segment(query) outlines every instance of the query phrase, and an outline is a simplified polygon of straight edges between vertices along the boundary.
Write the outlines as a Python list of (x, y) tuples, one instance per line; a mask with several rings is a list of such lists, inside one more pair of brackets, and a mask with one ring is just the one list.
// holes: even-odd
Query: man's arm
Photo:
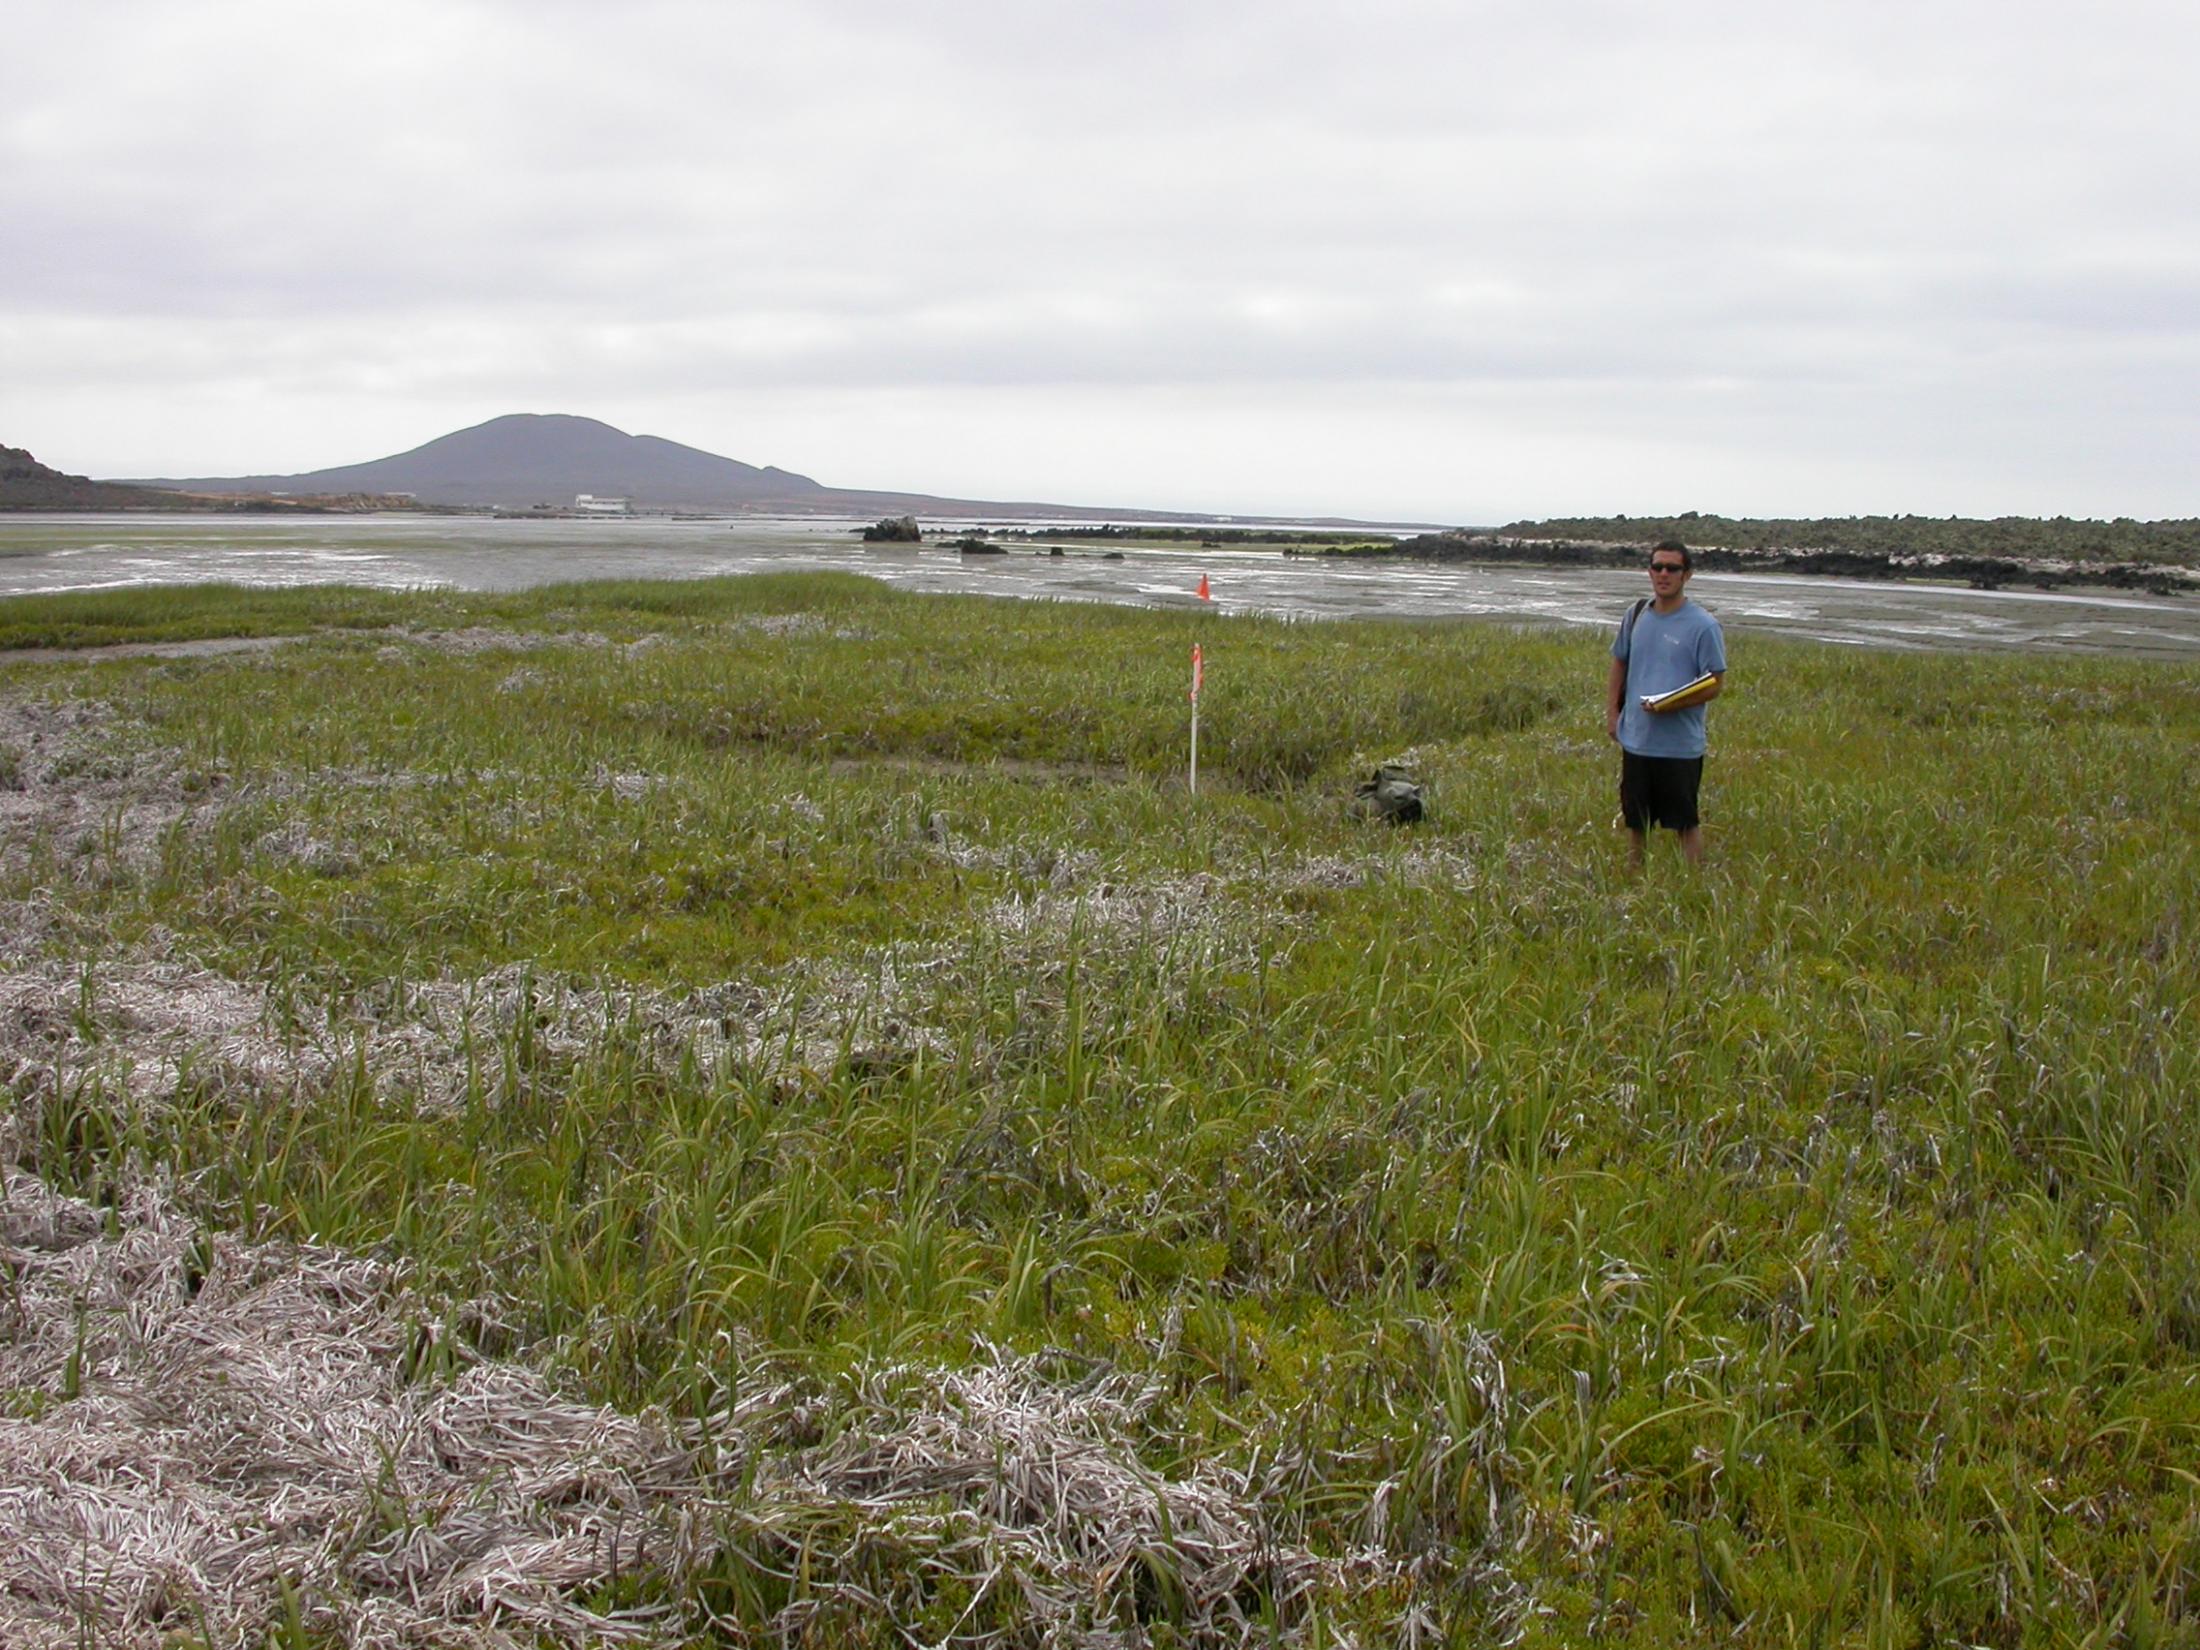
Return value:
[(1673, 700), (1653, 706), (1644, 706), (1655, 714), (1665, 714), (1705, 704), (1719, 696), (1723, 686), (1723, 672), (1713, 676), (1704, 684)]
[(1613, 658), (1610, 662), (1606, 694), (1608, 737), (1616, 741), (1623, 708), (1628, 669), (1627, 660)]

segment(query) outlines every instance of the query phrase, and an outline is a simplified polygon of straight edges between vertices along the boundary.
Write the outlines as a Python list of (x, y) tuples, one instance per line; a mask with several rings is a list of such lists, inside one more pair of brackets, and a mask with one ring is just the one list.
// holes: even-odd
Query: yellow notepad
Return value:
[(1686, 684), (1664, 694), (1643, 697), (1642, 702), (1645, 709), (1655, 712), (1679, 706), (1706, 686), (1717, 680), (1717, 673), (1707, 673)]

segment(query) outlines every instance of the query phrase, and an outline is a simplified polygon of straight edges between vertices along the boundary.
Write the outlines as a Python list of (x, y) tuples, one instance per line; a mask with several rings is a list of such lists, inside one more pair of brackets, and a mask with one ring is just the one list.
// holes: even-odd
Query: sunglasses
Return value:
[(1686, 565), (1679, 563), (1650, 563), (1649, 570), (1652, 574), (1667, 573), (1681, 573), (1687, 571)]

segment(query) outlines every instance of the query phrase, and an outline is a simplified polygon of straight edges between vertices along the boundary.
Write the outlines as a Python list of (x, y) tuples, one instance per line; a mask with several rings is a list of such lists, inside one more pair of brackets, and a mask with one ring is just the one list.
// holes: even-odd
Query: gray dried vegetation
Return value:
[(456, 656), (469, 657), (492, 652), (531, 652), (561, 648), (603, 649), (618, 645), (611, 638), (597, 632), (571, 631), (553, 633), (517, 631), (498, 627), (472, 626), (449, 630), (421, 630), (405, 632), (401, 642), (386, 643), (379, 651), (381, 657), (394, 660), (403, 658), (406, 646)]
[[(571, 1068), (613, 1043), (661, 1071), (738, 1069), (752, 1078), (797, 1081), (841, 1068), (897, 1069), (920, 1057), (990, 1060), (992, 1053), (949, 1030), (970, 946), (895, 944), (852, 959), (826, 958), (685, 991), (606, 986), (510, 966), (479, 976), (394, 982), (343, 1000), (315, 1004), (179, 959), (172, 936), (156, 931), (133, 953), (93, 963), (41, 954), (71, 920), (50, 898), (0, 905), (0, 1080), (17, 1104), (0, 1122), (0, 1162), (19, 1158), (47, 1100), (73, 1084), (154, 1108), (186, 1086), (244, 1105), (307, 1097), (351, 1071), (367, 1072), (380, 1098), (427, 1111), (451, 1110), (511, 1091), (531, 1069)], [(1013, 955), (1018, 976), (1040, 987), (1060, 974), (1071, 934), (1085, 960), (1136, 960), (1161, 946), (1197, 949), (1211, 959), (1251, 957), (1240, 911), (1219, 879), (1197, 875), (1173, 881), (1112, 881), (1064, 857), (1039, 889), (995, 902), (971, 943)], [(276, 844), (302, 857), (324, 851), (317, 838)], [(1002, 850), (1025, 859), (1041, 850)]]
[(442, 1328), (409, 1299), (393, 1266), (337, 1251), (246, 1243), (200, 1229), (148, 1178), (107, 1210), (55, 1195), (31, 1175), (9, 1171), (0, 1208), (0, 1252), (9, 1280), (0, 1355), (0, 1525), (0, 1637), (17, 1646), (160, 1645), (185, 1632), (217, 1645), (261, 1644), (292, 1613), (354, 1646), (510, 1645), (654, 1638), (654, 1618), (588, 1610), (575, 1591), (646, 1562), (676, 1565), (691, 1543), (695, 1453), (658, 1422), (562, 1401), (539, 1375), (517, 1366), (482, 1366), (440, 1382), (409, 1377)]
[[(303, 1098), (362, 1069), (387, 1096), (430, 1109), (501, 1091), (515, 1047), (533, 1063), (584, 1060), (615, 1033), (661, 1061), (789, 1075), (949, 1052), (943, 1024), (962, 952), (907, 947), (683, 993), (605, 989), (509, 968), (476, 979), (415, 981), (318, 1009), (184, 961), (166, 935), (90, 965), (65, 900), (39, 893), (0, 904), (0, 1526), (0, 1641), (12, 1646), (260, 1645), (287, 1634), (361, 1647), (675, 1643), (709, 1625), (688, 1579), (704, 1566), (757, 1579), (774, 1636), (831, 1634), (834, 1620), (901, 1622), (953, 1587), (979, 1639), (1093, 1647), (1143, 1642), (1138, 1620), (1160, 1597), (1193, 1642), (1240, 1643), (1264, 1608), (1297, 1640), (1317, 1594), (1397, 1586), (1400, 1573), (1380, 1551), (1322, 1558), (1287, 1539), (1279, 1481), (1197, 1464), (1174, 1476), (1151, 1469), (1156, 1388), (1117, 1369), (982, 1349), (974, 1368), (872, 1368), (829, 1390), (791, 1381), (729, 1349), (722, 1406), (704, 1422), (573, 1403), (538, 1368), (473, 1360), (453, 1322), (494, 1309), (422, 1301), (391, 1262), (317, 1247), (254, 1243), (198, 1224), (157, 1169), (121, 1166), (105, 1207), (57, 1194), (37, 1172), (45, 1108), (70, 1092), (144, 1109), (191, 1094), (235, 1106)], [(162, 759), (127, 757), (134, 729), (100, 702), (13, 696), (0, 705), (0, 854), (83, 842), (82, 860), (127, 868), (181, 821), (231, 800)], [(1212, 876), (1134, 885), (1093, 859), (1028, 845), (981, 849), (935, 819), (921, 833), (928, 852), (1014, 874), (1036, 888), (989, 911), (984, 944), (1030, 956), (1039, 979), (1073, 931), (1094, 954), (1134, 955), (1159, 939), (1228, 948), (1236, 891)], [(328, 849), (303, 829), (262, 847), (308, 861)], [(430, 644), (484, 650), (524, 639), (455, 632)], [(604, 771), (596, 783), (638, 797), (653, 780)]]
[[(675, 643), (675, 639), (656, 632), (623, 643), (598, 631), (524, 631), (495, 626), (476, 625), (444, 630), (420, 629), (403, 632), (400, 641), (385, 644), (381, 651), (384, 657), (401, 658), (405, 647), (464, 657), (496, 652), (535, 652), (552, 649), (616, 649), (635, 657)], [(861, 639), (869, 633), (834, 623), (814, 613), (752, 615), (728, 620), (712, 628), (722, 634), (753, 633), (775, 638), (817, 636), (839, 639)]]
[(1469, 888), (1480, 879), (1473, 859), (1450, 847), (1417, 844), (1387, 853), (1337, 854), (1306, 854), (1266, 867), (1261, 880), (1278, 890), (1345, 890), (1388, 881), (1407, 888)]
[(0, 699), (0, 866), (18, 870), (33, 851), (43, 847), (58, 855), (63, 873), (75, 876), (113, 875), (145, 860), (177, 821), (218, 804), (219, 775), (206, 775), (188, 785), (173, 759), (135, 750), (137, 730), (103, 700), (12, 695)]
[(1278, 1537), (1268, 1483), (1202, 1466), (1172, 1477), (1140, 1461), (1156, 1387), (1115, 1370), (984, 1350), (972, 1369), (901, 1366), (860, 1374), (836, 1389), (807, 1388), (729, 1350), (724, 1403), (706, 1421), (681, 1423), (569, 1401), (539, 1373), (514, 1363), (467, 1363), (445, 1320), (412, 1295), (395, 1265), (319, 1247), (249, 1243), (199, 1227), (154, 1177), (142, 1177), (106, 1209), (55, 1194), (30, 1173), (7, 1171), (0, 1203), (0, 1256), (10, 1287), (0, 1318), (0, 1604), (0, 1639), (26, 1650), (82, 1646), (261, 1645), (290, 1623), (360, 1648), (676, 1642), (707, 1625), (682, 1581), (702, 1566), (809, 1578), (763, 1627), (791, 1637), (854, 1611), (898, 1619), (949, 1580), (1030, 1643), (1095, 1646), (1135, 1642), (1139, 1599), (1165, 1586), (1197, 1641), (1240, 1643), (1257, 1596), (1293, 1620), (1319, 1590), (1396, 1582), (1381, 1552), (1326, 1559)]
[(13, 1110), (0, 1118), (0, 1161), (21, 1160), (47, 1101), (67, 1088), (88, 1088), (144, 1108), (157, 1107), (183, 1088), (220, 1094), (236, 1106), (309, 1096), (350, 1071), (365, 1070), (382, 1099), (426, 1111), (445, 1111), (511, 1091), (529, 1070), (569, 1068), (599, 1052), (614, 1038), (662, 1070), (717, 1070), (729, 1062), (754, 1075), (794, 1078), (853, 1062), (877, 1067), (903, 1064), (919, 1050), (941, 1053), (950, 1041), (922, 1012), (924, 961), (882, 953), (864, 965), (801, 967), (762, 982), (731, 981), (685, 993), (588, 986), (512, 965), (480, 977), (409, 982), (317, 1010), (195, 965), (139, 955), (97, 965), (23, 961), (0, 973), (0, 1086), (14, 1096)]
[[(925, 1568), (970, 1585), (966, 1620), (998, 1589), (1014, 1594), (1010, 1616), (1030, 1621), (1034, 1642), (1099, 1647), (1144, 1642), (1135, 1625), (1139, 1598), (1171, 1598), (1174, 1618), (1201, 1642), (1247, 1643), (1263, 1597), (1279, 1623), (1306, 1622), (1309, 1603), (1325, 1591), (1397, 1583), (1401, 1569), (1377, 1548), (1329, 1559), (1281, 1538), (1269, 1513), (1283, 1502), (1293, 1463), (1278, 1456), (1256, 1474), (1199, 1467), (1173, 1478), (1144, 1465), (1135, 1445), (1148, 1436), (1161, 1384), (1057, 1353), (1024, 1360), (987, 1348), (987, 1360), (959, 1371), (904, 1366), (867, 1373), (855, 1382), (850, 1424), (772, 1483), (767, 1505), (744, 1514), (741, 1523), (790, 1563), (837, 1529), (851, 1552), (861, 1532), (887, 1533)], [(842, 1586), (803, 1607), (802, 1616), (844, 1605), (893, 1608), (877, 1589)], [(1073, 1362), (1067, 1378), (1049, 1366)]]

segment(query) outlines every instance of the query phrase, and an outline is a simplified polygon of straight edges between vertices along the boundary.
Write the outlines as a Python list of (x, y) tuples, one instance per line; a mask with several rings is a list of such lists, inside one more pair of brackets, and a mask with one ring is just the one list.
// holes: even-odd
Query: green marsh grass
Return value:
[[(112, 813), (12, 843), (0, 897), (46, 913), (17, 960), (82, 972), (81, 1071), (56, 1080), (23, 1166), (95, 1197), (132, 1159), (167, 1163), (213, 1225), (403, 1255), (434, 1297), (481, 1303), (464, 1355), (545, 1360), (598, 1400), (701, 1416), (741, 1362), (796, 1371), (831, 1430), (871, 1370), (970, 1363), (982, 1342), (1151, 1376), (1156, 1396), (1131, 1443), (1151, 1469), (1226, 1468), (1282, 1540), (1396, 1561), (1382, 1586), (1249, 1602), (1281, 1641), (1832, 1645), (2193, 1643), (2200, 1639), (2200, 1118), (2200, 806), (2191, 783), (2200, 669), (2102, 659), (1868, 654), (1734, 636), (1734, 690), (1714, 708), (1706, 873), (1685, 875), (1667, 842), (1627, 876), (1600, 719), (1601, 635), (1476, 624), (1318, 624), (905, 596), (823, 576), (390, 598), (344, 593), (0, 603), (0, 637), (157, 638), (297, 631), (297, 642), (249, 655), (0, 664), (11, 704), (97, 701), (111, 718), (55, 759), (9, 735), (17, 774), (107, 763)], [(210, 1055), (151, 1102), (114, 1076), (130, 1027), (99, 1022), (98, 981), (160, 956), (264, 992), (269, 1026), (353, 1052), (252, 1088)], [(817, 1576), (756, 1530), (706, 1574), (676, 1578), (743, 1642), (808, 1591), (835, 1632), (899, 1643), (833, 1583), (909, 1600), (931, 1637), (1033, 1639), (1008, 1595), (959, 1592), (884, 1526), (855, 1576)], [(1402, 833), (1356, 823), (1344, 805), (1361, 771), (1407, 754), (1430, 790), (1432, 818)], [(1165, 1552), (1101, 1614), (1164, 1644), (1193, 1619)], [(1201, 795), (1184, 794), (1186, 655), (1205, 646)], [(471, 1003), (435, 1037), (392, 1041), (428, 988)]]

